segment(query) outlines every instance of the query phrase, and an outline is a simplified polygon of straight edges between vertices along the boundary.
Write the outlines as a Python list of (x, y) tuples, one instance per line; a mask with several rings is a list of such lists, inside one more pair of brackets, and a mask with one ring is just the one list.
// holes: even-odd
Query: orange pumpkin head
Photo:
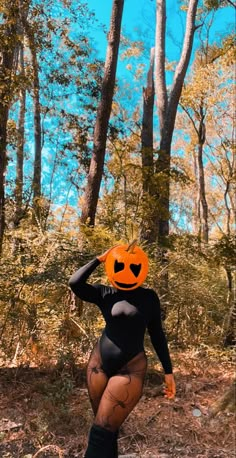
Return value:
[(106, 273), (112, 285), (116, 288), (123, 290), (131, 290), (135, 289), (141, 285), (146, 278), (148, 271), (148, 257), (141, 248), (136, 245), (136, 240), (129, 245), (120, 245), (113, 248), (108, 254), (105, 263), (105, 267)]

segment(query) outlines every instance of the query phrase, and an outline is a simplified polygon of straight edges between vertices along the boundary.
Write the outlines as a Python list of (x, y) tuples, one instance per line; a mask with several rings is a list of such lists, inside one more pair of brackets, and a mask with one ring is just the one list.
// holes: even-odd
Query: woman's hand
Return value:
[(164, 389), (165, 397), (169, 399), (174, 399), (176, 392), (176, 386), (173, 374), (165, 374), (165, 385), (166, 385)]
[(114, 247), (114, 246), (110, 248), (101, 255), (96, 257), (98, 258), (97, 259), (101, 262), (105, 262), (108, 254), (109, 254), (109, 253)]

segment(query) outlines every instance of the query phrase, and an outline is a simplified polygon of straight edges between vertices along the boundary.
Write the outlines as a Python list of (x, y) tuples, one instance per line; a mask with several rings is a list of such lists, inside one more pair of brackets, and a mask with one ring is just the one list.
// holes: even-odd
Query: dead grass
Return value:
[[(196, 351), (172, 352), (174, 362), (177, 387), (177, 396), (174, 402), (166, 400), (162, 394), (162, 376), (159, 366), (154, 367), (152, 357), (148, 358), (150, 363), (142, 398), (121, 429), (119, 444), (120, 453), (135, 454), (139, 457), (182, 458), (235, 458), (235, 419), (233, 413), (225, 411), (211, 418), (210, 414), (212, 405), (230, 387), (234, 374), (234, 365), (230, 354), (206, 349)], [(48, 369), (34, 368), (0, 368), (0, 458), (36, 458), (51, 457), (82, 458), (86, 446), (87, 434), (93, 417), (86, 390), (84, 365), (78, 363), (77, 369), (71, 372), (68, 368), (58, 371), (56, 367)]]

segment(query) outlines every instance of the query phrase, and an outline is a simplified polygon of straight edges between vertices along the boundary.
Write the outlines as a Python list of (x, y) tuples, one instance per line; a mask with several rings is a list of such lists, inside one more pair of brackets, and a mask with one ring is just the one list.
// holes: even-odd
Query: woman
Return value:
[[(118, 458), (117, 441), (119, 428), (140, 399), (143, 389), (143, 385), (147, 367), (147, 360), (144, 349), (144, 335), (147, 327), (153, 345), (165, 372), (165, 396), (171, 400), (175, 395), (175, 383), (166, 338), (162, 328), (159, 299), (154, 290), (132, 284), (132, 289), (127, 289), (125, 284), (117, 282), (116, 287), (86, 283), (88, 278), (100, 263), (105, 262), (115, 248), (113, 247), (78, 270), (69, 280), (69, 284), (73, 292), (83, 300), (94, 303), (99, 307), (105, 321), (106, 325), (101, 337), (92, 351), (87, 368), (87, 382), (89, 395), (95, 418), (94, 422), (91, 428), (85, 458)], [(137, 278), (140, 264), (131, 263), (131, 268)], [(115, 261), (114, 269), (118, 271), (124, 268), (124, 263)], [(133, 242), (126, 251), (132, 246), (133, 253), (140, 247), (134, 248)]]

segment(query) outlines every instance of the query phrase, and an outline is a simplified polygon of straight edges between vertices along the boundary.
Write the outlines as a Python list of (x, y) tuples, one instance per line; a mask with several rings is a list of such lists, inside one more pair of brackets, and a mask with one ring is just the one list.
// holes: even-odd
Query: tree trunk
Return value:
[(33, 76), (33, 88), (34, 110), (34, 130), (35, 152), (34, 165), (33, 184), (32, 182), (33, 191), (34, 207), (37, 218), (40, 220), (40, 208), (38, 200), (41, 196), (41, 167), (42, 157), (41, 134), (41, 119), (40, 96), (39, 71), (36, 50), (34, 41), (34, 37), (32, 35), (31, 40), (31, 44), (30, 48), (32, 56)]
[[(8, 109), (6, 105), (0, 102), (0, 254), (2, 253), (2, 249), (4, 233), (5, 225), (5, 182), (6, 160), (6, 147), (7, 131)], [(6, 59), (2, 59), (3, 65), (7, 64), (6, 63)], [(2, 80), (1, 76), (1, 68), (0, 71), (0, 81)]]
[(35, 218), (38, 223), (40, 220), (40, 204), (39, 200), (41, 196), (41, 184), (42, 150), (41, 118), (40, 93), (39, 71), (39, 67), (37, 55), (37, 47), (35, 41), (34, 31), (31, 28), (27, 20), (27, 16), (22, 16), (22, 20), (25, 32), (27, 37), (32, 59), (33, 81), (33, 90), (34, 112), (34, 149), (35, 153), (34, 160), (34, 168), (32, 185), (33, 197), (33, 206), (35, 214)]
[(192, 220), (193, 232), (195, 235), (199, 236), (199, 214), (200, 216), (199, 207), (199, 195), (198, 176), (198, 168), (197, 157), (195, 149), (193, 151), (193, 170), (195, 181), (194, 186), (193, 205), (193, 216)]
[(165, 47), (166, 25), (166, 0), (157, 0), (156, 5), (156, 26), (155, 49), (155, 89), (157, 100), (156, 98), (157, 105), (160, 128), (160, 137), (162, 138), (164, 135), (165, 122), (167, 110), (168, 100), (167, 89), (166, 85), (165, 64)]
[(170, 178), (171, 156), (171, 145), (178, 105), (193, 46), (193, 41), (195, 29), (195, 22), (198, 0), (189, 0), (187, 13), (185, 33), (180, 60), (177, 65), (175, 72), (172, 86), (169, 95), (167, 91), (165, 69), (165, 62), (166, 58), (165, 53), (166, 17), (166, 0), (157, 0), (156, 17), (155, 61), (155, 92), (156, 96), (159, 121), (160, 137), (160, 145), (158, 153), (158, 158), (155, 164), (152, 194), (155, 200), (151, 220), (152, 222), (149, 228), (149, 240), (154, 242), (157, 241), (160, 248), (159, 253), (160, 261), (164, 272), (160, 280), (158, 289), (161, 298), (163, 317), (167, 315), (168, 299), (168, 257), (166, 247), (166, 239), (169, 235), (170, 201)]
[[(14, 223), (14, 227), (17, 227), (19, 223), (22, 216), (23, 187), (23, 175), (24, 153), (25, 130), (24, 126), (25, 122), (26, 98), (26, 91), (24, 85), (20, 91), (20, 108), (18, 126), (17, 151), (16, 181), (15, 192), (15, 208)], [(25, 74), (24, 69), (24, 49), (22, 43), (19, 51), (20, 55), (20, 59), (21, 75), (24, 79)]]
[(205, 187), (205, 186), (204, 168), (202, 158), (203, 146), (201, 143), (198, 145), (198, 149), (199, 181), (199, 192), (202, 211), (202, 225), (201, 223), (202, 228), (201, 232), (202, 234), (202, 238), (206, 244), (207, 242), (208, 244), (208, 236), (209, 232), (208, 221), (208, 206), (206, 198)]
[(161, 244), (163, 238), (169, 235), (169, 207), (170, 185), (170, 173), (171, 145), (178, 105), (192, 50), (195, 28), (195, 22), (198, 0), (189, 0), (186, 23), (185, 35), (180, 59), (176, 68), (174, 78), (169, 97), (168, 96), (165, 78), (165, 40), (166, 18), (166, 0), (157, 0), (156, 37), (156, 55), (155, 64), (156, 68), (155, 87), (160, 128), (160, 144), (159, 155), (156, 164), (157, 187), (156, 192), (156, 196), (159, 202), (158, 211), (154, 216), (155, 226), (155, 232), (152, 238), (157, 238)]
[(150, 65), (147, 77), (147, 87), (143, 89), (143, 116), (142, 120), (141, 143), (142, 162), (143, 184), (143, 191), (148, 192), (150, 188), (150, 179), (153, 175), (153, 135), (153, 122), (154, 100), (154, 80), (153, 76), (154, 68), (154, 47), (151, 50)]
[(151, 48), (150, 65), (147, 77), (147, 87), (143, 89), (143, 112), (141, 136), (141, 146), (142, 168), (142, 179), (143, 201), (143, 212), (141, 232), (140, 236), (142, 240), (150, 241), (150, 228), (152, 224), (152, 212), (151, 210), (154, 203), (153, 200), (153, 192), (152, 192), (154, 168), (153, 153), (153, 128), (154, 94), (154, 48)]
[[(25, 131), (25, 121), (26, 99), (26, 90), (23, 82), (23, 86), (20, 90), (19, 97), (20, 108), (19, 111), (18, 128), (17, 137), (16, 160), (16, 169), (15, 192), (15, 207), (12, 219), (10, 226), (13, 230), (17, 228), (25, 212), (22, 207), (23, 199), (23, 175), (24, 153)], [(18, 47), (18, 65), (20, 65), (20, 72), (23, 81), (25, 76), (24, 65), (24, 50), (23, 45), (21, 42)], [(18, 251), (20, 242), (17, 234), (13, 233), (12, 244), (12, 254), (15, 255)]]
[(16, 33), (18, 10), (14, 0), (8, 2), (2, 17), (3, 24), (2, 25), (1, 45), (0, 56), (0, 254), (2, 253), (2, 249), (5, 225), (5, 177), (7, 161), (6, 153), (7, 141), (7, 126), (9, 107), (11, 103), (12, 93), (11, 86), (15, 44), (17, 40)]
[(231, 228), (231, 210), (230, 206), (228, 202), (229, 191), (230, 187), (230, 180), (228, 179), (225, 184), (226, 185), (224, 195), (224, 199), (226, 211), (227, 216), (226, 219), (226, 233), (229, 234), (230, 234)]
[(225, 335), (224, 342), (224, 346), (226, 347), (235, 345), (236, 341), (236, 297), (235, 293), (236, 293), (231, 269), (229, 267), (225, 267), (226, 275), (227, 275), (228, 289), (228, 293), (227, 302), (229, 309), (229, 314), (227, 318), (226, 330)]
[(202, 236), (201, 238), (203, 239), (205, 243), (208, 243), (208, 236), (209, 232), (208, 221), (208, 206), (206, 198), (205, 185), (205, 178), (203, 160), (203, 146), (205, 142), (205, 136), (206, 132), (204, 120), (205, 116), (202, 105), (200, 105), (200, 112), (199, 110), (200, 119), (199, 126), (197, 131), (198, 135), (198, 164), (199, 186), (199, 194), (202, 212), (202, 226), (201, 230)]
[(197, 118), (199, 119), (199, 123), (198, 127), (195, 120), (187, 108), (183, 105), (181, 105), (183, 109), (187, 115), (192, 124), (194, 129), (197, 136), (198, 141), (196, 146), (197, 152), (197, 158), (194, 150), (194, 173), (197, 183), (197, 198), (195, 201), (195, 214), (194, 212), (195, 220), (195, 227), (199, 240), (199, 244), (203, 239), (205, 243), (208, 243), (209, 237), (208, 212), (208, 206), (206, 197), (205, 186), (205, 177), (203, 159), (203, 147), (205, 143), (206, 137), (206, 130), (204, 120), (206, 115), (206, 111), (204, 114), (203, 104), (201, 100), (200, 103), (199, 112), (197, 112)]
[(95, 219), (99, 193), (103, 172), (109, 119), (111, 111), (114, 89), (119, 47), (122, 16), (123, 10), (124, 0), (113, 0), (112, 12), (110, 25), (110, 29), (108, 37), (108, 43), (104, 74), (101, 91), (101, 99), (98, 107), (95, 127), (94, 132), (94, 138), (93, 151), (89, 171), (87, 184), (84, 196), (84, 200), (82, 208), (81, 221), (82, 223), (86, 223), (92, 226), (95, 224)]
[[(230, 141), (229, 145), (227, 142), (222, 142), (222, 148), (225, 153), (225, 162), (227, 166), (226, 173), (221, 173), (225, 184), (224, 199), (227, 217), (226, 218), (226, 232), (229, 237), (231, 230), (231, 225), (235, 222), (236, 218), (236, 213), (235, 190), (235, 179), (234, 179), (236, 172), (236, 155), (234, 150), (234, 146)], [(228, 152), (229, 147), (232, 151), (232, 162), (228, 156), (229, 150)]]

